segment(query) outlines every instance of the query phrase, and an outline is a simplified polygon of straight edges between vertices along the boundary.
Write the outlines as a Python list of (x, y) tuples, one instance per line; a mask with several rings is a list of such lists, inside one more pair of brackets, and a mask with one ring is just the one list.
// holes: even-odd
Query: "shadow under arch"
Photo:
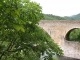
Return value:
[(69, 36), (72, 31), (76, 29), (80, 29), (78, 28), (74, 28), (70, 30), (69, 30), (65, 36), (65, 39), (68, 40), (70, 39)]

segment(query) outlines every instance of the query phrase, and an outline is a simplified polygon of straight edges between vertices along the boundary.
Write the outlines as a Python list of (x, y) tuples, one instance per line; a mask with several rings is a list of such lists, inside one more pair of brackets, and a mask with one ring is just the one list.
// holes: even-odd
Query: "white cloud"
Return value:
[(43, 9), (43, 13), (56, 15), (61, 16), (68, 16), (80, 13), (80, 0), (32, 0), (30, 1), (35, 1), (39, 3), (41, 4), (39, 5), (41, 5)]

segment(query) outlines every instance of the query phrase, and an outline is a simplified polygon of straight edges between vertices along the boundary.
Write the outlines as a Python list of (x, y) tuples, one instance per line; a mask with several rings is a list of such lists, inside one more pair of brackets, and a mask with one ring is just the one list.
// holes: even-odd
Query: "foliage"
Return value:
[(44, 15), (43, 20), (67, 20), (67, 19), (63, 17), (57, 16), (50, 14), (42, 14)]
[(69, 36), (69, 40), (72, 41), (76, 41), (80, 42), (80, 29), (75, 29), (72, 31), (71, 32)]
[(80, 20), (80, 13), (75, 15), (69, 16), (65, 16), (65, 18), (67, 18), (69, 20)]
[(38, 4), (35, 2), (31, 2), (28, 0), (0, 0), (0, 60), (13, 60), (11, 59), (16, 60), (40, 60), (40, 56), (44, 54), (45, 50), (49, 56), (52, 52), (56, 52), (57, 55), (62, 55), (62, 51), (58, 46), (44, 30), (39, 27), (38, 28), (38, 23), (42, 17), (43, 16), (42, 13), (42, 9), (39, 4)]
[(80, 13), (75, 15), (69, 16), (65, 16), (63, 17), (57, 16), (50, 14), (43, 14), (44, 18), (43, 16), (43, 20), (80, 20)]

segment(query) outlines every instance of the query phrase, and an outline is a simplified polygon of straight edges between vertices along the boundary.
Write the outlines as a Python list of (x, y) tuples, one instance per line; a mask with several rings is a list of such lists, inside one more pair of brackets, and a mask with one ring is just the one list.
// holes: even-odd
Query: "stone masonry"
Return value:
[(78, 20), (72, 20), (74, 21), (68, 20), (42, 20), (39, 22), (39, 26), (45, 30), (52, 38), (55, 42), (56, 43), (59, 45), (64, 52), (64, 56), (75, 58), (76, 58), (80, 59), (80, 43), (78, 42), (70, 41), (66, 40), (66, 37), (68, 36), (66, 36), (69, 31), (76, 28), (80, 28), (80, 21)]

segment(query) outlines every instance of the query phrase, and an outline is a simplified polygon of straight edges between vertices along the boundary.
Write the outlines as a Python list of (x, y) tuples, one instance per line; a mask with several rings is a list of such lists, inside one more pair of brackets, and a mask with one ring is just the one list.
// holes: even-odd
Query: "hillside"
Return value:
[(43, 14), (44, 18), (43, 16), (43, 20), (67, 20), (67, 18), (63, 17), (57, 16), (50, 14)]
[(76, 15), (69, 16), (63, 17), (68, 19), (71, 20), (80, 20), (80, 13)]
[(53, 15), (51, 14), (43, 14), (43, 20), (80, 20), (80, 13), (76, 15), (75, 15), (62, 17)]

